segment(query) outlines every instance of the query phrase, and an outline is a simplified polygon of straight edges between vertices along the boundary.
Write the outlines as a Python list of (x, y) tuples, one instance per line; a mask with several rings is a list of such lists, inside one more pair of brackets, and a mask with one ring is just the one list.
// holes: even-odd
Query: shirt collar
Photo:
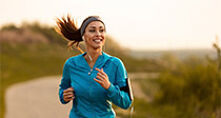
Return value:
[[(106, 62), (107, 60), (108, 62), (108, 58), (109, 60), (111, 56), (106, 53), (102, 51), (102, 55), (99, 55), (99, 56), (95, 63), (94, 67), (99, 67), (105, 64)], [(78, 62), (82, 62), (81, 63), (77, 63), (78, 66), (84, 67), (84, 68), (89, 66), (87, 62), (84, 57), (84, 56), (86, 53), (85, 51), (84, 53), (79, 55), (80, 58), (79, 58)]]

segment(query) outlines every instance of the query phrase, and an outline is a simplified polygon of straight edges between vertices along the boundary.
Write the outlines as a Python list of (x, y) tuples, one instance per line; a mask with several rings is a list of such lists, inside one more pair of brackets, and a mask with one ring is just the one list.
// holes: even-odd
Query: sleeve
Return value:
[(117, 67), (116, 76), (116, 82), (115, 84), (111, 84), (109, 88), (107, 90), (107, 95), (110, 101), (112, 102), (116, 105), (124, 109), (128, 109), (131, 105), (133, 98), (132, 92), (130, 86), (129, 81), (128, 79), (126, 70), (122, 62), (120, 60), (120, 62)]
[(71, 87), (70, 82), (70, 77), (69, 68), (68, 61), (66, 61), (63, 67), (63, 72), (61, 81), (59, 87), (59, 98), (61, 103), (63, 104), (67, 104), (69, 102), (65, 102), (63, 98), (63, 91), (68, 88)]

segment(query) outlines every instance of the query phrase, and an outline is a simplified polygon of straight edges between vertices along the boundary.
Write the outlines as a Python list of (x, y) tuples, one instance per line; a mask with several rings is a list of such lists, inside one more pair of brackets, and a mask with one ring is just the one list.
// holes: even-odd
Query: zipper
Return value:
[(88, 73), (88, 75), (92, 75), (91, 74), (93, 70), (92, 67)]

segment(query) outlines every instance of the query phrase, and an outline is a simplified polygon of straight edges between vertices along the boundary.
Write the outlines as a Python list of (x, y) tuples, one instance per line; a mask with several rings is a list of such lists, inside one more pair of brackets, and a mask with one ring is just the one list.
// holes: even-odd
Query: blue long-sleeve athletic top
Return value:
[[(63, 100), (63, 90), (64, 90), (70, 87), (74, 87), (74, 93), (75, 97), (73, 101), (73, 105), (69, 117), (72, 118), (115, 118), (115, 113), (112, 107), (112, 103), (124, 109), (129, 108), (132, 102), (129, 92), (124, 90), (127, 85), (127, 73), (125, 68), (121, 60), (115, 57), (113, 57), (103, 52), (102, 51), (102, 55), (99, 56), (95, 63), (93, 68), (91, 69), (84, 57), (86, 53), (75, 56), (68, 59), (66, 61), (63, 68), (63, 74), (61, 82), (59, 86), (59, 95), (61, 103), (65, 104), (68, 103)], [(99, 67), (99, 69), (103, 68), (103, 71), (108, 75), (111, 85), (107, 90), (103, 88), (100, 84), (93, 80), (95, 79), (98, 72), (94, 69)]]

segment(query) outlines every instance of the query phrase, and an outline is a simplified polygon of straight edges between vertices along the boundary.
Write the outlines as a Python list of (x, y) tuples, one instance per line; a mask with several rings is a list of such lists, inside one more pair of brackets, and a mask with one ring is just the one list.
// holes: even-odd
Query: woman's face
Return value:
[(103, 44), (104, 46), (105, 40), (105, 28), (103, 24), (104, 23), (102, 23), (99, 21), (94, 21), (90, 23), (89, 23), (85, 30), (85, 32), (83, 36), (84, 39), (87, 47), (91, 47), (95, 49), (102, 48)]

